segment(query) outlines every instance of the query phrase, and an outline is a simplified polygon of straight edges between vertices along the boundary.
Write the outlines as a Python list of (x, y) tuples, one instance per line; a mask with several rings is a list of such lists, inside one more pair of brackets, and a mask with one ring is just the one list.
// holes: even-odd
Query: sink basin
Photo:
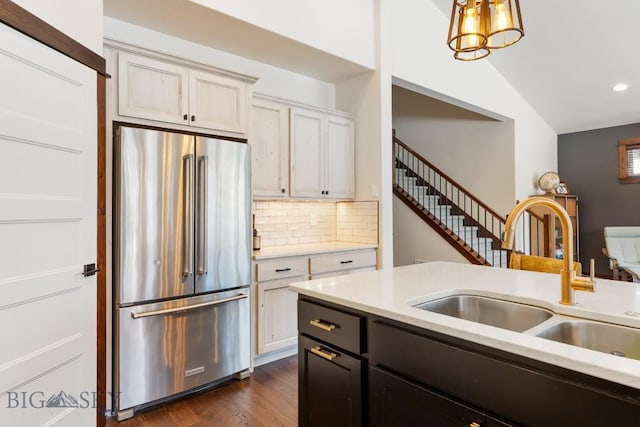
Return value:
[(545, 309), (517, 303), (486, 297), (470, 295), (454, 295), (430, 301), (414, 306), (420, 309), (505, 329), (517, 332), (522, 332), (535, 326), (552, 317), (553, 313)]
[(553, 325), (537, 334), (538, 337), (602, 352), (630, 358), (640, 360), (640, 330), (625, 327), (599, 323), (583, 321), (567, 321)]

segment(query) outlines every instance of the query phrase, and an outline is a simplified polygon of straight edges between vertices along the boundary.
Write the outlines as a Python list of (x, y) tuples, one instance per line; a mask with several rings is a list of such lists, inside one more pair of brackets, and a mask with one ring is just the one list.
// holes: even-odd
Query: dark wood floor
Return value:
[(206, 427), (263, 426), (267, 427), (284, 426), (297, 426), (297, 355), (258, 367), (248, 379), (229, 383), (219, 388), (184, 398), (180, 400), (137, 413), (133, 418), (119, 423), (113, 420), (107, 421), (107, 427), (178, 427)]

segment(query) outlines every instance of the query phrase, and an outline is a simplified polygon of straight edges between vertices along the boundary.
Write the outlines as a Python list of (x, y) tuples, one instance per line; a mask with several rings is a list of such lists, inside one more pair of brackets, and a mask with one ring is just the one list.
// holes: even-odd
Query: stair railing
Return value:
[[(500, 250), (499, 245), (504, 228), (505, 218), (481, 201), (465, 188), (400, 140), (394, 137), (394, 155), (397, 167), (405, 168), (408, 176), (416, 179), (416, 185), (424, 187), (424, 191), (415, 192), (413, 196), (419, 204), (446, 222), (445, 216), (438, 213), (450, 210), (450, 215), (460, 215), (465, 217), (461, 224), (451, 222), (446, 224), (457, 236), (477, 249), (478, 254), (492, 265), (501, 266), (506, 266), (506, 260), (499, 256), (495, 259), (493, 250)], [(493, 239), (491, 246), (479, 243), (482, 238)], [(397, 174), (394, 174), (394, 184), (398, 185)], [(479, 244), (473, 245), (474, 239)]]
[[(434, 216), (455, 235), (462, 240), (490, 265), (507, 267), (507, 258), (501, 250), (501, 242), (506, 218), (480, 200), (464, 187), (393, 135), (394, 160), (396, 168), (403, 168), (405, 175), (415, 180), (414, 186), (421, 187), (419, 191), (407, 191), (415, 201)], [(544, 233), (546, 216), (539, 216), (534, 213), (530, 213), (523, 218), (521, 227), (522, 233), (518, 247), (525, 247), (524, 253), (544, 256), (544, 248), (548, 246), (548, 237)], [(447, 216), (457, 215), (465, 218), (460, 222), (448, 222)], [(397, 171), (394, 175), (394, 187), (399, 186)], [(441, 214), (448, 211), (449, 215)]]

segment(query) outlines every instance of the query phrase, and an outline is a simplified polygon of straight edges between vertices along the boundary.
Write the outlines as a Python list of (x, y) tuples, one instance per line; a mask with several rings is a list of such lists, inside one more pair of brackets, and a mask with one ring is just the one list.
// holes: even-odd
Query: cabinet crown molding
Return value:
[(279, 97), (272, 95), (256, 92), (254, 90), (253, 95), (254, 99), (269, 101), (287, 105), (286, 106), (306, 109), (334, 115), (338, 115), (342, 116), (346, 118), (354, 119), (358, 116), (352, 113), (327, 107), (323, 107), (291, 100), (289, 99)]
[(249, 84), (254, 84), (259, 78), (257, 77), (217, 67), (211, 64), (207, 64), (176, 56), (170, 53), (158, 51), (146, 48), (139, 45), (122, 42), (108, 38), (104, 38), (104, 47), (114, 49), (123, 52), (132, 53), (141, 56), (145, 56), (150, 58), (169, 62), (189, 68), (216, 74), (227, 77), (233, 78)]

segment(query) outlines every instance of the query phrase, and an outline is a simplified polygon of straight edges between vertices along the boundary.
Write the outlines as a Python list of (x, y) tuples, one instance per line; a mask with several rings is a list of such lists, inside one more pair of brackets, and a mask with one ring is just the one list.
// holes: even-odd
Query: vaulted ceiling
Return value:
[[(520, 0), (525, 36), (516, 44), (503, 50), (494, 51), (487, 59), (550, 125), (559, 134), (640, 122), (640, 38), (638, 30), (640, 22), (640, 2), (635, 0), (599, 1), (569, 0)], [(448, 17), (451, 13), (452, 0), (433, 0)], [(613, 92), (612, 87), (619, 83), (626, 83), (629, 87), (625, 92)]]
[[(520, 0), (525, 33), (525, 37), (514, 46), (493, 52), (487, 59), (548, 123), (559, 134), (640, 122), (640, 38), (638, 31), (640, 20), (640, 0), (600, 1), (570, 0)], [(106, 15), (207, 45), (212, 39), (218, 43), (214, 47), (324, 80), (335, 81), (367, 70), (357, 65), (285, 38), (220, 15), (184, 0), (163, 0), (162, 4), (152, 0), (104, 0), (104, 10)], [(446, 17), (450, 17), (453, 0), (433, 0)], [(619, 83), (626, 83), (629, 87), (625, 92), (613, 92), (612, 87)], [(287, 58), (306, 58), (290, 64)], [(442, 34), (443, 44), (447, 34)], [(179, 6), (180, 13), (174, 13)]]

